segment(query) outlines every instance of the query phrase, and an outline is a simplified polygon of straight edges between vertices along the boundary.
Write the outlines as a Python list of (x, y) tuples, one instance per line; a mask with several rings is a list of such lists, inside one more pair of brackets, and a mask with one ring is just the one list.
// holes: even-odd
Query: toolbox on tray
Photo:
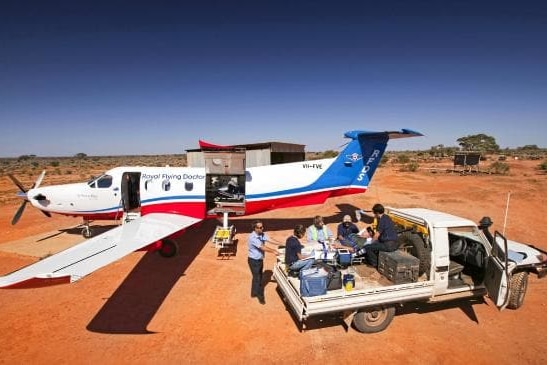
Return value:
[(414, 282), (418, 281), (419, 263), (420, 263), (419, 259), (407, 253), (400, 251), (388, 252), (380, 251), (379, 256), (378, 271), (395, 284), (400, 284)]

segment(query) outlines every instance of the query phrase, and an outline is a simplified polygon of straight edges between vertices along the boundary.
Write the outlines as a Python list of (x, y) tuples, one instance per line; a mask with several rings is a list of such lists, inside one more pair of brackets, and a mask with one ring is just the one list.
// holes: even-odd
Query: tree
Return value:
[(465, 151), (472, 151), (492, 153), (499, 151), (499, 146), (496, 142), (494, 137), (483, 134), (478, 134), (474, 135), (470, 135), (463, 137), (458, 138), (457, 141), (461, 148)]
[(535, 145), (526, 145), (521, 147), (517, 147), (517, 150), (539, 150), (539, 148), (538, 146), (534, 144)]
[(77, 153), (75, 156), (76, 158), (81, 159), (85, 159), (87, 156), (87, 154), (83, 153)]

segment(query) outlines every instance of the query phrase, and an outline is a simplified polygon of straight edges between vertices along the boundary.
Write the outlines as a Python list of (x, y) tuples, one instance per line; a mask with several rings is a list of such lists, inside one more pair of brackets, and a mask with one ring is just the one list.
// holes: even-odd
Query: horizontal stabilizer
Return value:
[(51, 256), (0, 278), (0, 288), (20, 288), (37, 287), (77, 281), (88, 274), (125, 256), (130, 253), (171, 235), (200, 221), (200, 219), (180, 215), (161, 213), (153, 213), (138, 218)]

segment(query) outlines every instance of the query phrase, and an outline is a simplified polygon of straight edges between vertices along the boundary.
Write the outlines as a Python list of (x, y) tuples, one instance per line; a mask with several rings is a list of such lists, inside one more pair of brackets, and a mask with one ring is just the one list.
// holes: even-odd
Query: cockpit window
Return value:
[(98, 178), (92, 180), (88, 182), (88, 186), (92, 188), (106, 188), (111, 187), (112, 183), (112, 176), (108, 175), (103, 175)]
[(97, 180), (97, 184), (98, 188), (106, 188), (111, 187), (112, 183), (112, 176), (108, 175), (103, 175)]

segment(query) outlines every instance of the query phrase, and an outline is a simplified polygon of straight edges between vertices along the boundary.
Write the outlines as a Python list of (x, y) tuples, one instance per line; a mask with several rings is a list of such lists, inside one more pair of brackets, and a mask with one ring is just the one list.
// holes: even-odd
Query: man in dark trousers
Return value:
[(265, 246), (268, 239), (267, 235), (264, 232), (264, 226), (262, 221), (257, 220), (252, 224), (253, 232), (249, 235), (248, 242), (248, 263), (252, 276), (251, 297), (255, 297), (259, 299), (260, 304), (265, 304), (264, 289), (262, 281), (263, 279), (263, 264), (265, 252), (269, 252), (276, 253), (277, 251), (271, 248)]
[(378, 266), (378, 257), (380, 251), (387, 251), (389, 252), (394, 251), (398, 248), (397, 237), (397, 233), (393, 222), (390, 217), (384, 214), (385, 210), (382, 204), (375, 204), (372, 209), (372, 211), (378, 222), (377, 229), (374, 235), (372, 243), (366, 246), (366, 259), (369, 264), (377, 268)]

